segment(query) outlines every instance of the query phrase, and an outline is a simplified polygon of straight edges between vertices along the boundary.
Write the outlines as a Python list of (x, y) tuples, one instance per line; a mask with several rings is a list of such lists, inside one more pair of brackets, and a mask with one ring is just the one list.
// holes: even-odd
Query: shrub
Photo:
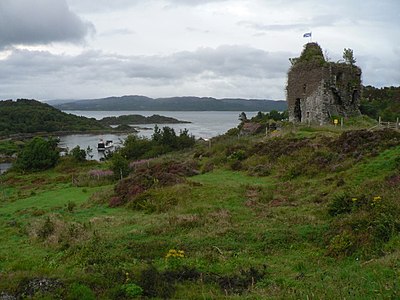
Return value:
[(328, 253), (328, 255), (336, 257), (340, 257), (350, 255), (355, 251), (356, 247), (355, 248), (356, 245), (355, 238), (352, 233), (347, 231), (343, 231), (332, 238), (329, 244), (327, 249)]
[(143, 294), (143, 289), (139, 286), (133, 283), (123, 284), (122, 288), (124, 292), (125, 296), (133, 298), (140, 296)]
[(171, 160), (169, 161), (154, 163), (148, 167), (146, 166), (138, 167), (135, 172), (131, 176), (120, 181), (115, 187), (115, 196), (119, 197), (120, 203), (126, 203), (133, 200), (132, 207), (139, 208), (145, 205), (146, 209), (151, 207), (150, 212), (154, 208), (153, 204), (157, 205), (153, 200), (150, 194), (145, 194), (143, 197), (135, 198), (153, 187), (157, 187), (170, 186), (185, 182), (185, 177), (195, 175), (199, 173), (197, 170), (197, 164), (193, 161), (179, 162)]
[(82, 162), (86, 160), (86, 152), (83, 148), (82, 150), (78, 144), (77, 146), (72, 149), (70, 154), (73, 158), (75, 160), (78, 162)]
[(43, 240), (45, 239), (53, 233), (55, 228), (54, 225), (54, 224), (48, 216), (40, 229), (39, 229), (38, 233), (38, 237)]
[(171, 297), (175, 291), (175, 287), (172, 282), (168, 282), (164, 280), (162, 274), (153, 266), (151, 265), (141, 272), (140, 277), (139, 284), (143, 289), (143, 295), (147, 297), (152, 297), (171, 298)]
[(329, 255), (338, 256), (345, 256), (356, 252), (366, 257), (373, 255), (383, 255), (383, 245), (388, 242), (400, 232), (400, 208), (397, 202), (397, 196), (387, 194), (387, 196), (373, 196), (363, 194), (360, 196), (350, 198), (346, 193), (336, 195), (329, 207), (329, 212), (334, 218), (330, 226), (330, 231), (328, 235), (329, 242), (327, 247)]
[(59, 142), (53, 139), (46, 140), (40, 137), (35, 137), (29, 142), (24, 146), (23, 150), (19, 153), (15, 164), (16, 168), (25, 171), (38, 171), (47, 169), (51, 168), (55, 166), (59, 159), (59, 152), (57, 149), (57, 143)]
[(96, 298), (95, 294), (93, 292), (90, 288), (83, 284), (73, 283), (69, 288), (68, 299), (75, 300), (95, 300)]
[(67, 211), (71, 213), (72, 212), (73, 212), (76, 207), (77, 206), (75, 202), (71, 201), (70, 200), (67, 204), (66, 209), (67, 207)]
[(114, 153), (111, 159), (111, 164), (112, 164), (111, 168), (116, 179), (121, 179), (125, 177), (129, 174), (130, 170), (129, 167), (128, 162), (120, 153), (116, 152), (117, 153)]
[(333, 198), (332, 202), (330, 203), (328, 208), (328, 212), (331, 216), (335, 216), (341, 214), (350, 212), (353, 206), (353, 202), (351, 197), (345, 193), (339, 193), (341, 194), (336, 194)]
[(272, 170), (270, 165), (256, 165), (256, 166), (249, 168), (248, 172), (250, 176), (258, 176), (262, 177), (271, 175)]
[(128, 159), (136, 159), (157, 157), (158, 156), (173, 151), (180, 150), (191, 147), (195, 144), (195, 137), (189, 134), (187, 129), (181, 130), (179, 136), (177, 136), (173, 128), (168, 127), (164, 127), (161, 129), (156, 125), (151, 139), (144, 138), (131, 135), (127, 137), (121, 150), (121, 154)]

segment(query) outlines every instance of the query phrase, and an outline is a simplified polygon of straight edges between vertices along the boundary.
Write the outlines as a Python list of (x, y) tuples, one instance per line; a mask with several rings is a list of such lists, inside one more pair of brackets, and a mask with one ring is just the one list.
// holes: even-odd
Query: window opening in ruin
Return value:
[(301, 122), (301, 109), (300, 100), (301, 100), (300, 98), (296, 98), (294, 109), (294, 116), (296, 121)]
[(303, 93), (306, 93), (307, 88), (307, 84), (304, 84), (303, 87)]

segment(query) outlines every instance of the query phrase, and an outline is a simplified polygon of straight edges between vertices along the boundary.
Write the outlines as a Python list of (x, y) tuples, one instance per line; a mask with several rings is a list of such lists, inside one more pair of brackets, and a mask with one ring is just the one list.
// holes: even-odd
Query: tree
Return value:
[(243, 112), (239, 114), (239, 121), (243, 122), (247, 122), (248, 121), (247, 116), (245, 112)]
[(346, 64), (354, 65), (356, 61), (353, 54), (353, 50), (349, 48), (344, 48), (343, 54), (343, 58)]
[(186, 129), (180, 131), (180, 135), (177, 138), (178, 149), (182, 149), (192, 147), (195, 143), (195, 138), (193, 135), (189, 135), (188, 129), (184, 128)]
[(275, 121), (281, 121), (282, 119), (282, 114), (276, 110), (271, 110), (269, 113), (269, 118), (274, 120)]
[(124, 158), (120, 153), (116, 152), (117, 153), (114, 153), (111, 159), (111, 168), (114, 173), (114, 177), (117, 179), (121, 179), (125, 177), (129, 174), (129, 165), (127, 159)]
[(18, 156), (15, 164), (17, 168), (23, 171), (38, 171), (48, 169), (54, 167), (58, 161), (59, 157), (59, 151), (57, 148), (58, 140), (52, 139), (47, 140), (40, 137), (36, 137), (26, 144)]
[(86, 152), (83, 148), (82, 150), (78, 144), (77, 146), (72, 149), (71, 151), (71, 155), (76, 161), (81, 162), (85, 161), (86, 159)]

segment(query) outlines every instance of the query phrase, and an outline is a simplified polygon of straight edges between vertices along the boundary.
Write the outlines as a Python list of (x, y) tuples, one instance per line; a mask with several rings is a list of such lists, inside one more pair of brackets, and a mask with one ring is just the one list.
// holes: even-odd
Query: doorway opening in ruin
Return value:
[(302, 117), (300, 101), (301, 100), (300, 98), (296, 98), (294, 109), (294, 117), (297, 122), (301, 122)]
[(359, 95), (358, 90), (353, 90), (351, 102), (353, 105), (359, 97)]

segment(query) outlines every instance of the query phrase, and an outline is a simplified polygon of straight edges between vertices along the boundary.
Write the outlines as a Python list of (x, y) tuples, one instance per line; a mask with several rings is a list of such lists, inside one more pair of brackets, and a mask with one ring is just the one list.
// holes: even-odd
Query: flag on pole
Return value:
[(312, 36), (312, 32), (307, 32), (309, 33), (304, 33), (303, 36), (304, 38), (311, 37)]

